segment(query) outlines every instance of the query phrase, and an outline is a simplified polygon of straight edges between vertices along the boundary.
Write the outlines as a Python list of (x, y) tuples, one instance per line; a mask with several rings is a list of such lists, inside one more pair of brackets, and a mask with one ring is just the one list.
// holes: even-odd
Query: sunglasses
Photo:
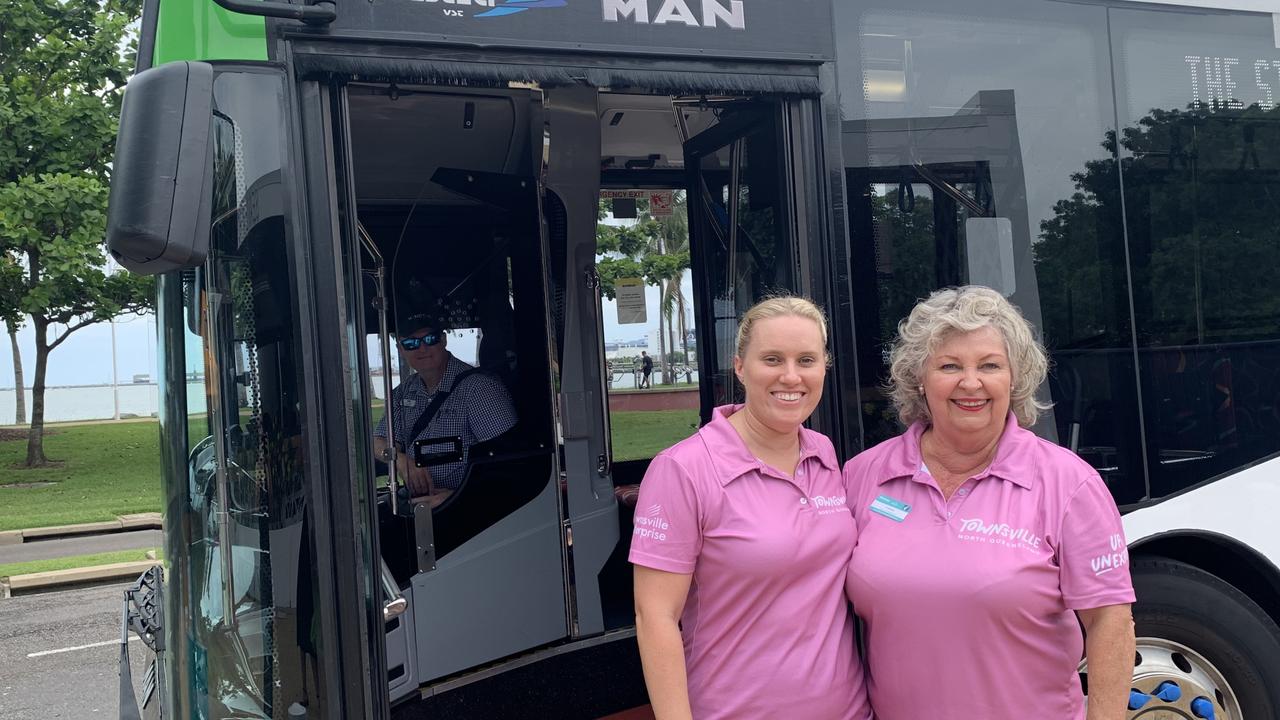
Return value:
[(444, 337), (439, 333), (430, 333), (420, 337), (414, 337), (412, 336), (399, 339), (399, 343), (401, 347), (408, 351), (413, 351), (424, 345), (428, 347), (434, 346), (440, 343)]

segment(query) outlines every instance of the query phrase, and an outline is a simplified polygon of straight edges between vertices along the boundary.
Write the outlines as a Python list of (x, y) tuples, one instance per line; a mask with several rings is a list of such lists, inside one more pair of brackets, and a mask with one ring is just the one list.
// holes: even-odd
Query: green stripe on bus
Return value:
[(230, 12), (218, 6), (211, 0), (160, 0), (154, 56), (154, 65), (180, 60), (267, 60), (267, 51), (265, 21), (263, 17)]

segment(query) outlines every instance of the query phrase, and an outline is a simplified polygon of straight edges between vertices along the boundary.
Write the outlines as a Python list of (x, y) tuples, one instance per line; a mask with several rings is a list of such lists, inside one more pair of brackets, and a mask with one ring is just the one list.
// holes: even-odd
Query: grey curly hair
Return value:
[(990, 326), (996, 329), (1004, 340), (1011, 367), (1012, 378), (1010, 408), (1022, 426), (1027, 427), (1035, 423), (1041, 411), (1052, 407), (1035, 398), (1036, 391), (1046, 378), (1048, 366), (1047, 355), (1031, 326), (1018, 309), (996, 291), (984, 286), (970, 285), (938, 290), (917, 304), (908, 316), (898, 324), (898, 333), (890, 353), (891, 367), (887, 390), (901, 421), (908, 425), (917, 421), (928, 422), (930, 418), (926, 399), (918, 389), (923, 383), (924, 369), (927, 359), (948, 336), (955, 332), (968, 332)]

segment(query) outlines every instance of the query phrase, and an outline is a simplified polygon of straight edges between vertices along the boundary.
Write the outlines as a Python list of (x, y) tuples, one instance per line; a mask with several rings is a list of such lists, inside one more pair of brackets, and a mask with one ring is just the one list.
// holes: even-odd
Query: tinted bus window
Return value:
[(1163, 496), (1275, 453), (1280, 447), (1280, 300), (1273, 283), (1280, 256), (1275, 230), (1280, 199), (1280, 60), (1270, 18), (1264, 15), (1115, 10), (1111, 12), (1128, 237), (1132, 267), (1137, 340), (1152, 496)]
[(865, 442), (869, 446), (901, 430), (879, 385), (887, 375), (887, 350), (897, 325), (918, 299), (939, 287), (968, 283), (989, 284), (1007, 294), (1042, 332), (1055, 366), (1045, 394), (1055, 403), (1036, 431), (1071, 447), (1096, 466), (1120, 501), (1138, 500), (1145, 492), (1135, 386), (1121, 213), (1103, 198), (1117, 198), (1120, 190), (1114, 158), (1114, 117), (1105, 8), (1054, 2), (897, 0), (858, 4), (837, 3), (843, 141), (850, 212), (851, 253)]
[(185, 369), (195, 377), (203, 373), (207, 395), (204, 416), (190, 419), (189, 486), (170, 506), (188, 526), (185, 584), (171, 587), (184, 611), (170, 618), (183, 637), (172, 645), (185, 649), (180, 661), (192, 677), (173, 715), (185, 717), (222, 717), (240, 713), (262, 717), (281, 715), (291, 706), (306, 707), (318, 717), (328, 717), (314, 684), (286, 669), (316, 662), (328, 640), (314, 631), (317, 610), (312, 527), (305, 520), (311, 500), (302, 397), (301, 347), (295, 331), (297, 290), (282, 186), (284, 134), (282, 77), (273, 74), (225, 73), (214, 81), (212, 222), (208, 261), (183, 284), (188, 330), (201, 338), (187, 337)]

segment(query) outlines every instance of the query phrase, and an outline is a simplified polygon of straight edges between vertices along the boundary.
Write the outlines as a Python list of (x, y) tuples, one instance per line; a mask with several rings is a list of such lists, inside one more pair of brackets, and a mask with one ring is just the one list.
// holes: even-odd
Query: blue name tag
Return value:
[(912, 506), (885, 495), (879, 495), (871, 504), (869, 509), (876, 513), (889, 518), (897, 522), (902, 522), (907, 516)]

